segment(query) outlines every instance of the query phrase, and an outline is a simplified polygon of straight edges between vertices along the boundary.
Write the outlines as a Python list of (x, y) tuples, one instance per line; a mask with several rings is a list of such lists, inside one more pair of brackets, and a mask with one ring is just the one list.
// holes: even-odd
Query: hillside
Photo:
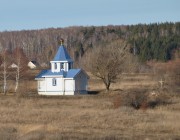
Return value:
[(166, 61), (172, 59), (175, 53), (175, 51), (178, 56), (180, 53), (180, 22), (175, 23), (169, 23), (153, 24), (147, 25), (143, 24), (127, 26), (122, 25), (120, 26), (103, 26), (97, 27), (93, 26), (87, 27), (79, 27), (57, 28), (58, 29), (52, 28), (39, 30), (19, 31), (8, 31), (0, 33), (0, 51), (4, 48), (8, 49), (11, 53), (16, 47), (21, 47), (24, 51), (27, 57), (30, 59), (36, 60), (40, 63), (48, 63), (49, 61), (54, 55), (57, 49), (58, 43), (61, 37), (65, 40), (65, 44), (68, 48), (68, 50), (76, 62), (81, 59), (86, 52), (91, 48), (93, 48), (99, 45), (103, 47), (104, 43), (110, 42), (121, 39), (126, 40), (131, 46), (130, 51), (135, 54), (139, 56), (140, 60), (143, 61), (155, 59), (159, 61)]

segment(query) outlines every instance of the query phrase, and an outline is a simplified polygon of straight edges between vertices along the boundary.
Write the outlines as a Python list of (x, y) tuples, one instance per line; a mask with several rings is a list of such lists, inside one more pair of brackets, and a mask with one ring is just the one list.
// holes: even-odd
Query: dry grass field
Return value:
[[(39, 96), (35, 93), (27, 96), (15, 96), (10, 94), (6, 96), (0, 95), (0, 140), (48, 140), (85, 139), (115, 140), (118, 139), (143, 139), (147, 140), (156, 139), (168, 139), (176, 140), (180, 139), (180, 94), (177, 92), (173, 92), (169, 90), (155, 90), (156, 85), (157, 83), (151, 79), (151, 76), (143, 75), (134, 76), (135, 75), (124, 76), (123, 80), (119, 81), (115, 84), (113, 84), (109, 95), (106, 93), (102, 84), (98, 79), (92, 77), (89, 82), (89, 89), (91, 94), (87, 95), (51, 97)], [(163, 104), (158, 104), (154, 107), (143, 106), (142, 108), (136, 109), (130, 104), (128, 99), (135, 99), (130, 96), (135, 93), (149, 93), (153, 91), (160, 92), (163, 96), (158, 95), (164, 100)], [(23, 86), (25, 90), (22, 93), (30, 90), (35, 91), (35, 87), (36, 83), (31, 81), (25, 81)]]

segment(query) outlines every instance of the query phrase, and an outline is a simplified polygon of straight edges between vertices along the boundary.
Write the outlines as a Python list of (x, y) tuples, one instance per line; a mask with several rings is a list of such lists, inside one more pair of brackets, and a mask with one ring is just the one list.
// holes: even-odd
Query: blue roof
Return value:
[(45, 74), (45, 76), (49, 76), (58, 75), (64, 75), (64, 71), (57, 72), (53, 72), (50, 70), (48, 70)]
[(67, 73), (66, 78), (73, 78), (82, 70), (80, 69), (70, 69)]
[(34, 78), (41, 78), (49, 76), (63, 76), (65, 78), (73, 78), (78, 74), (80, 73), (81, 69), (71, 69), (67, 72), (63, 71), (57, 72), (53, 72), (50, 70), (43, 70), (39, 73), (41, 74), (39, 74)]
[(49, 70), (43, 70), (34, 78), (42, 78), (43, 75), (47, 73), (46, 72)]
[(72, 62), (73, 61), (69, 55), (66, 49), (62, 44), (58, 49), (58, 50), (53, 60), (54, 61), (65, 61)]
[(41, 74), (39, 74), (34, 78), (42, 78), (48, 76), (58, 76), (56, 75), (62, 76), (66, 75), (64, 71), (57, 72), (53, 72), (50, 70), (43, 70), (39, 73)]

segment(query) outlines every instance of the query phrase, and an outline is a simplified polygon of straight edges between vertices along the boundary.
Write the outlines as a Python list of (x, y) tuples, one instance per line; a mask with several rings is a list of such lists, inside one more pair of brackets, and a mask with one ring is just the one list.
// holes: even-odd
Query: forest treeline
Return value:
[(57, 50), (59, 43), (60, 38), (63, 38), (69, 52), (76, 62), (81, 59), (84, 55), (89, 49), (96, 48), (96, 46), (103, 46), (104, 43), (108, 43), (117, 40), (124, 40), (128, 42), (131, 46), (129, 50), (133, 54), (138, 56), (141, 61), (154, 60), (162, 61), (166, 61), (172, 59), (175, 53), (180, 54), (180, 22), (175, 23), (165, 23), (157, 24), (157, 23), (146, 25), (147, 24), (113, 26), (90, 26), (86, 27), (78, 26), (63, 28), (53, 28), (37, 30), (8, 31), (0, 32), (0, 51), (6, 49), (11, 52), (18, 47), (22, 48), (27, 57), (31, 60), (35, 60), (41, 63), (48, 63), (53, 57)]

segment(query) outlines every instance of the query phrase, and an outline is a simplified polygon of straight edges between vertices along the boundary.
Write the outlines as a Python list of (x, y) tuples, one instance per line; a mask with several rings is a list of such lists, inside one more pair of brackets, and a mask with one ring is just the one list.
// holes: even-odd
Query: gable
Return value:
[(85, 77), (89, 78), (89, 77), (86, 73), (86, 71), (85, 73), (83, 69), (70, 69), (67, 74), (65, 78), (74, 78), (78, 76), (78, 75), (82, 75), (82, 73)]
[(66, 78), (74, 78), (79, 72), (80, 74), (81, 69), (70, 69), (67, 73)]
[(83, 78), (81, 77), (89, 79), (89, 77), (83, 70), (77, 75), (75, 76), (78, 78)]
[(32, 68), (36, 68), (36, 65), (30, 61), (28, 64), (28, 67)]
[(13, 63), (8, 67), (11, 68), (17, 68), (18, 66), (14, 63)]

